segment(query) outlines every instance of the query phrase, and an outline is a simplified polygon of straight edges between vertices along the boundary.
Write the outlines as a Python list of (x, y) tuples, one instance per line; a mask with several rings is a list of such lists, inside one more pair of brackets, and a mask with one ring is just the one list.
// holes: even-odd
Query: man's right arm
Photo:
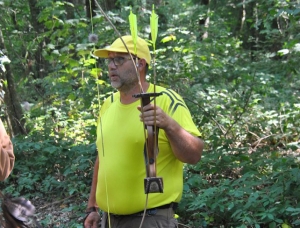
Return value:
[[(96, 192), (98, 177), (99, 162), (98, 155), (95, 161), (93, 176), (92, 183), (91, 187), (90, 194), (87, 206), (87, 210), (88, 214), (86, 218), (85, 217), (84, 226), (86, 228), (98, 228), (98, 225), (100, 221), (100, 215), (98, 212), (98, 206), (96, 202)], [(94, 212), (93, 209), (96, 209)]]
[(91, 187), (90, 194), (88, 202), (87, 208), (96, 207), (98, 207), (96, 201), (96, 192), (98, 176), (99, 162), (98, 155), (95, 161), (94, 170), (93, 174), (92, 183)]

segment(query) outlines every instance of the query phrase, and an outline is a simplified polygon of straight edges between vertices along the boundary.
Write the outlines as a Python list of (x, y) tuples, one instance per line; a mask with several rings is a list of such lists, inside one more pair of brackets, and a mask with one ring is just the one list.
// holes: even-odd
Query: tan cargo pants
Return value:
[(172, 208), (167, 208), (169, 209), (157, 209), (156, 213), (152, 215), (145, 215), (143, 222), (142, 221), (143, 215), (144, 214), (126, 215), (116, 215), (110, 214), (108, 219), (108, 217), (107, 213), (104, 213), (102, 218), (101, 227), (102, 228), (139, 228), (142, 222), (142, 224), (142, 228), (176, 228), (178, 227), (178, 223), (176, 219), (174, 217), (174, 212)]

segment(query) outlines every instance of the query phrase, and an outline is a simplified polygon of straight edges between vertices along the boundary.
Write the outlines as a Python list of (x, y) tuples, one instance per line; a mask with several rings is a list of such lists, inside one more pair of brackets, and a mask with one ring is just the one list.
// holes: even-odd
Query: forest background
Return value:
[[(195, 227), (300, 227), (300, 174), (299, 165), (300, 141), (299, 137), (300, 123), (300, 0), (181, 0), (103, 0), (99, 2), (122, 35), (130, 34), (128, 18), (131, 9), (137, 15), (139, 36), (150, 40), (149, 20), (153, 3), (159, 18), (159, 24), (156, 57), (157, 84), (173, 89), (182, 95), (190, 109), (194, 120), (202, 133), (206, 145), (201, 162), (196, 165), (186, 165), (184, 172), (184, 189), (183, 198), (177, 211), (180, 223)], [(12, 138), (16, 156), (16, 164), (11, 176), (0, 185), (1, 191), (30, 199), (37, 208), (36, 216), (43, 227), (81, 227), (90, 188), (95, 151), (96, 120), (101, 102), (113, 91), (109, 83), (104, 62), (91, 55), (93, 49), (110, 44), (118, 36), (100, 12), (93, 0), (70, 0), (66, 1), (44, 0), (0, 0), (0, 50), (11, 60), (1, 62), (1, 116)], [(92, 34), (98, 34), (98, 39), (91, 42), (88, 37)], [(154, 72), (149, 70), (149, 80), (153, 82)]]

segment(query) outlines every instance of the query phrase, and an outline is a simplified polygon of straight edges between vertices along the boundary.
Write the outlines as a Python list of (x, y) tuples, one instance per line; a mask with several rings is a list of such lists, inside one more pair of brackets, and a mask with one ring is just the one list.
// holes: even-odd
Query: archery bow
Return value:
[[(144, 180), (144, 189), (146, 194), (151, 193), (163, 193), (163, 179), (156, 176), (156, 158), (158, 154), (158, 135), (159, 129), (156, 125), (156, 97), (162, 94), (160, 93), (156, 93), (156, 82), (155, 59), (155, 45), (157, 36), (158, 26), (158, 16), (154, 10), (154, 4), (153, 6), (152, 13), (150, 19), (151, 34), (154, 57), (153, 59), (154, 81), (154, 93), (143, 93), (132, 95), (135, 97), (141, 99), (141, 103), (142, 107), (147, 105), (151, 102), (151, 97), (154, 97), (154, 126), (145, 126), (145, 129), (147, 129), (147, 136), (145, 144), (145, 149), (144, 153), (146, 168), (146, 172), (147, 176)], [(132, 34), (133, 38), (138, 35)], [(135, 26), (130, 26), (133, 27)]]
[[(153, 50), (154, 48), (154, 93), (145, 93), (142, 86), (139, 73), (137, 67), (135, 63), (132, 55), (129, 50), (120, 33), (108, 17), (101, 7), (97, 1), (95, 1), (97, 6), (102, 14), (110, 24), (121, 40), (130, 56), (131, 60), (134, 64), (135, 69), (140, 89), (140, 93), (132, 96), (136, 98), (140, 98), (142, 107), (150, 103), (153, 96), (154, 100), (154, 126), (149, 126), (145, 125), (145, 129), (147, 130), (147, 138), (146, 136), (146, 132), (144, 129), (145, 141), (145, 148), (144, 153), (146, 168), (146, 172), (147, 176), (144, 180), (144, 186), (145, 194), (147, 194), (146, 200), (146, 204), (144, 210), (144, 214), (140, 226), (141, 228), (143, 223), (147, 206), (148, 196), (149, 193), (154, 193), (163, 192), (163, 181), (161, 177), (156, 177), (156, 157), (158, 153), (158, 128), (156, 125), (156, 97), (163, 93), (156, 93), (155, 81), (156, 77), (155, 68), (155, 44), (157, 36), (158, 24), (158, 17), (154, 10), (154, 4), (150, 20), (151, 31)], [(136, 16), (131, 10), (129, 17), (130, 27), (132, 38), (133, 38), (135, 54), (137, 53), (136, 47), (137, 35), (137, 25)], [(141, 109), (142, 117), (144, 114), (143, 109)]]
[[(144, 118), (143, 107), (149, 104), (151, 97), (154, 97), (154, 126), (145, 125), (144, 133), (145, 137), (144, 156), (145, 160), (146, 172), (146, 178), (144, 178), (144, 190), (146, 195), (146, 199), (143, 216), (139, 228), (142, 227), (146, 213), (146, 210), (148, 202), (148, 193), (163, 193), (163, 179), (156, 176), (156, 157), (158, 154), (158, 133), (159, 129), (156, 125), (156, 97), (162, 94), (160, 93), (156, 93), (156, 82), (155, 59), (155, 45), (157, 36), (158, 24), (158, 17), (154, 10), (154, 4), (152, 12), (150, 19), (150, 23), (152, 42), (154, 57), (153, 63), (154, 75), (154, 93), (144, 93), (142, 90), (140, 94), (134, 94), (133, 97), (140, 98), (141, 102), (142, 109), (142, 116)], [(137, 28), (137, 24), (136, 17), (131, 10), (129, 18), (131, 33), (133, 40), (135, 51), (136, 55)], [(147, 138), (146, 135), (145, 128), (147, 131)], [(139, 78), (138, 71), (137, 72), (138, 79)]]
[[(158, 129), (156, 126), (156, 120), (153, 126), (144, 126), (147, 130), (147, 138), (145, 137), (146, 140), (145, 151), (147, 151), (145, 156), (146, 162), (146, 170), (147, 176), (144, 181), (145, 192), (146, 194), (151, 193), (163, 192), (163, 183), (162, 178), (156, 176), (156, 157), (158, 153)], [(138, 70), (136, 64), (134, 64), (141, 92), (138, 94), (132, 95), (136, 98), (140, 98), (142, 107), (150, 103), (152, 97), (154, 97), (154, 106), (156, 106), (155, 97), (161, 95), (161, 93), (156, 93), (155, 88), (155, 81), (154, 84), (154, 93), (145, 93), (142, 86)], [(155, 44), (157, 36), (158, 21), (158, 17), (154, 10), (154, 5), (153, 8), (150, 20), (152, 41), (153, 48), (155, 54)], [(110, 24), (121, 40), (130, 56), (132, 62), (135, 63), (132, 55), (129, 50), (120, 33), (108, 17), (101, 7), (97, 1), (95, 1), (98, 8), (103, 15)], [(133, 38), (133, 41), (137, 39), (137, 33), (136, 16), (131, 12), (129, 17), (131, 33)], [(153, 110), (156, 112), (156, 109)], [(143, 117), (143, 110), (142, 115)], [(136, 52), (136, 46), (135, 49)]]

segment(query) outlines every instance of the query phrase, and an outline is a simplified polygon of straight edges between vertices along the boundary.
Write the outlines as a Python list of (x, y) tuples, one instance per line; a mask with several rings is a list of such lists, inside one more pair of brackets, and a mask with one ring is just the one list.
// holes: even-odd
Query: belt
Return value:
[[(174, 210), (177, 208), (178, 204), (179, 203), (171, 203), (169, 204), (163, 205), (155, 208), (147, 209), (145, 213), (145, 215), (150, 216), (160, 215), (168, 217), (168, 216), (170, 213), (170, 212), (174, 214)], [(141, 211), (136, 213), (127, 215), (122, 215), (110, 214), (113, 215), (115, 217), (132, 216), (142, 216), (144, 215), (144, 211)]]

